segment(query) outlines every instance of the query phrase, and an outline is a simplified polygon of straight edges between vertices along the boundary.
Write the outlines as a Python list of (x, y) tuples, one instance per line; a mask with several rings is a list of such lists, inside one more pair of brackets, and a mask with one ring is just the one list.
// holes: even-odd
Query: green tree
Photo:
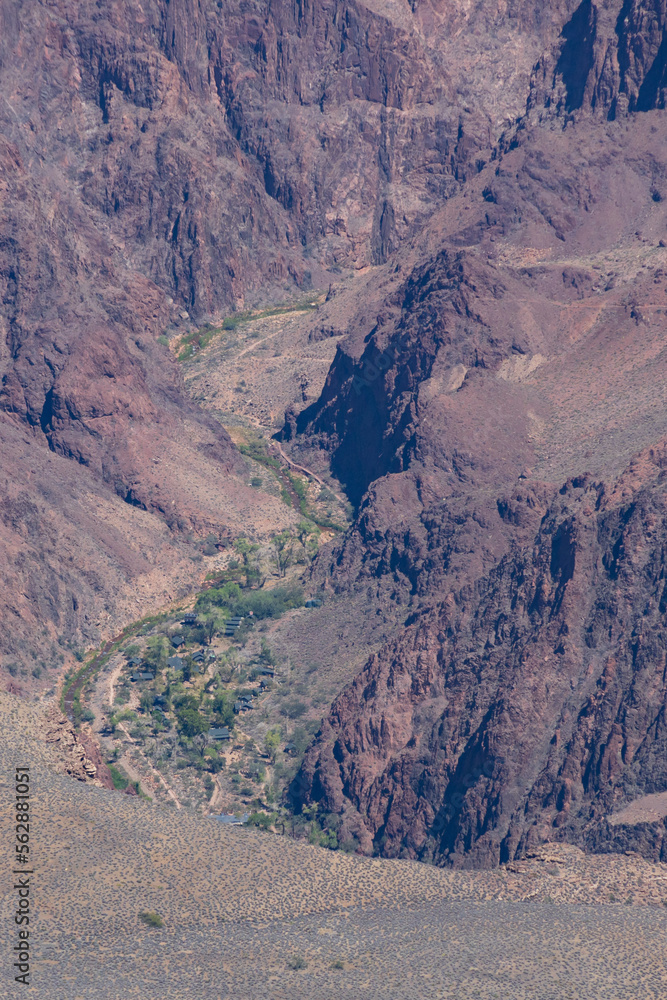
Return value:
[(232, 694), (226, 691), (222, 691), (216, 695), (213, 701), (213, 710), (220, 724), (232, 729), (234, 725), (235, 719), (233, 708), (234, 699)]
[(273, 556), (273, 560), (281, 577), (285, 577), (287, 568), (292, 564), (293, 558), (293, 548), (294, 540), (291, 534), (287, 529), (272, 538)]
[(264, 740), (264, 748), (271, 762), (275, 762), (277, 752), (280, 744), (281, 736), (280, 727), (272, 727), (266, 734)]
[(184, 660), (182, 670), (183, 681), (190, 681), (195, 669), (195, 662), (191, 654), (188, 654)]
[(259, 566), (257, 560), (258, 544), (249, 542), (246, 538), (238, 538), (234, 544), (234, 547), (241, 557), (243, 562), (243, 569), (246, 587), (257, 586), (260, 576)]
[(181, 732), (186, 736), (192, 738), (204, 732), (208, 729), (208, 724), (201, 714), (195, 708), (185, 707), (178, 710), (177, 715)]
[(203, 625), (203, 629), (206, 645), (210, 645), (215, 635), (223, 629), (225, 622), (228, 618), (228, 614), (217, 610), (207, 612), (204, 616)]
[(307, 520), (303, 520), (298, 523), (296, 529), (297, 537), (306, 554), (309, 549), (317, 549), (317, 542), (321, 533), (319, 528), (313, 523)]
[(168, 654), (168, 645), (165, 636), (155, 636), (149, 638), (144, 656), (144, 661), (157, 672), (166, 669)]
[(146, 691), (141, 694), (139, 703), (141, 710), (146, 714), (150, 713), (152, 707), (153, 701), (153, 696), (150, 692)]

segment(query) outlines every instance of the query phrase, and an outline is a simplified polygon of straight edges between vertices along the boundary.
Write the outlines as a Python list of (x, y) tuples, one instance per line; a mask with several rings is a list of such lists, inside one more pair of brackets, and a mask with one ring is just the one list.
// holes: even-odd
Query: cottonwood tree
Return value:
[(281, 732), (279, 727), (274, 727), (266, 733), (264, 740), (264, 749), (272, 763), (275, 762), (277, 752), (280, 744), (281, 736)]
[(147, 646), (144, 657), (145, 662), (157, 672), (164, 670), (167, 666), (168, 648), (167, 639), (163, 636), (155, 636), (148, 639)]
[(263, 585), (264, 579), (260, 583), (261, 576), (257, 555), (259, 548), (259, 544), (250, 542), (245, 538), (238, 538), (234, 544), (234, 547), (241, 557), (243, 562), (243, 569), (246, 588), (258, 587)]
[(273, 560), (281, 577), (285, 577), (287, 568), (292, 564), (294, 539), (289, 531), (286, 530), (272, 537), (272, 545), (274, 553)]
[(203, 629), (206, 645), (210, 645), (216, 634), (223, 629), (228, 616), (223, 613), (218, 611), (210, 611), (204, 616), (203, 625)]

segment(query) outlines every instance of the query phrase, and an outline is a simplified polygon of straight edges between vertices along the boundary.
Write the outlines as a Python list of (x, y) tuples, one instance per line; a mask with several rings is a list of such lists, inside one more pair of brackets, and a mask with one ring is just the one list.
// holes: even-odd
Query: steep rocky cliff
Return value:
[[(351, 579), (407, 609), (405, 636), (373, 655), (356, 681), (337, 698), (291, 789), (294, 804), (318, 803), (323, 816), (336, 813), (365, 850), (453, 864), (489, 865), (513, 857), (532, 842), (561, 838), (602, 849), (637, 849), (652, 857), (665, 856), (665, 823), (612, 826), (607, 818), (632, 799), (667, 789), (664, 748), (667, 701), (663, 602), (666, 252), (664, 124), (660, 94), (621, 117), (618, 98), (629, 88), (626, 76), (602, 98), (570, 107), (557, 96), (568, 86), (566, 55), (575, 31), (570, 23), (553, 49), (550, 99), (538, 107), (536, 78), (526, 116), (492, 162), (435, 216), (378, 294), (362, 304), (336, 359), (321, 399), (299, 415), (283, 432), (304, 455), (327, 454), (359, 507), (356, 525), (317, 572), (341, 588)], [(615, 52), (626, 46), (630, 22), (615, 14)], [(657, 57), (647, 45), (634, 77), (651, 73)]]
[[(157, 600), (178, 590), (186, 556), (179, 546), (182, 531), (231, 533), (246, 520), (236, 475), (242, 468), (225, 432), (187, 402), (169, 352), (156, 339), (255, 302), (289, 298), (303, 289), (326, 288), (343, 270), (381, 263), (416, 231), (428, 214), (478, 171), (506, 126), (522, 114), (533, 63), (556, 24), (526, 3), (522, 10), (468, 11), (467, 5), (263, 2), (220, 4), (189, 0), (5, 3), (0, 3), (0, 438), (3, 454), (0, 539), (5, 567), (1, 608), (12, 624), (0, 637), (2, 652), (13, 655), (43, 630), (89, 643), (100, 622), (117, 620), (120, 602), (141, 610), (159, 564)], [(83, 565), (72, 559), (78, 535)]]
[(409, 621), (403, 638), (371, 659), (355, 682), (337, 699), (293, 789), (331, 812), (340, 812), (364, 849), (455, 864), (484, 865), (506, 861), (533, 843), (555, 838), (600, 845), (599, 827), (620, 802), (667, 787), (666, 746), (667, 660), (664, 621), (665, 447), (638, 460), (620, 480), (610, 486), (584, 479), (567, 482), (551, 499), (523, 487), (503, 504), (504, 517), (524, 519), (528, 544), (514, 547), (490, 572)]

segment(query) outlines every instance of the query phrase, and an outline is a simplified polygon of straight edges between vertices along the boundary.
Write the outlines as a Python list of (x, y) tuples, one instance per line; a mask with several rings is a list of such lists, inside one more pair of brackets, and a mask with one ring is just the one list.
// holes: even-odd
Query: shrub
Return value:
[[(260, 488), (263, 481), (261, 477), (257, 476), (253, 476), (250, 481), (250, 485), (255, 488)], [(231, 569), (231, 563), (230, 566)]]
[(128, 786), (129, 782), (127, 778), (113, 764), (109, 764), (109, 769), (113, 783), (114, 789), (119, 790), (123, 790)]
[(290, 958), (287, 963), (289, 969), (297, 971), (307, 968), (307, 963), (303, 956), (297, 954), (293, 954)]
[(251, 825), (265, 830), (269, 830), (273, 822), (273, 817), (266, 813), (261, 811), (257, 811), (251, 813), (247, 821), (247, 825)]
[(164, 922), (160, 916), (155, 911), (143, 911), (139, 913), (139, 919), (145, 924), (150, 927), (157, 928), (161, 928), (164, 926)]
[(227, 608), (230, 614), (248, 617), (251, 611), (254, 619), (276, 618), (293, 608), (302, 606), (304, 601), (303, 592), (299, 586), (285, 586), (264, 590), (242, 592), (239, 585), (231, 582), (218, 589), (211, 589), (200, 597), (197, 603), (198, 609), (203, 609), (209, 604)]
[(330, 968), (333, 970), (343, 970), (345, 967), (343, 960), (338, 959), (331, 963)]
[(87, 722), (92, 723), (95, 719), (95, 714), (90, 708), (86, 708), (82, 710), (80, 717), (83, 722)]
[(177, 715), (179, 726), (184, 735), (189, 737), (193, 737), (205, 732), (208, 728), (208, 724), (201, 714), (194, 708), (187, 707), (178, 710)]
[(291, 699), (282, 707), (282, 713), (292, 720), (300, 717), (306, 712), (307, 707), (305, 703), (297, 699)]

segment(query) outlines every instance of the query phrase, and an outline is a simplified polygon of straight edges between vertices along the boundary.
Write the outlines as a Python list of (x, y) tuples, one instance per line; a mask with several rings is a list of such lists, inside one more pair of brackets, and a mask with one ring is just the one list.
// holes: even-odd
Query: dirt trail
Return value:
[(341, 504), (345, 505), (347, 501), (337, 493), (323, 480), (312, 470), (296, 463), (286, 454), (279, 442), (275, 441), (272, 444), (285, 462), (290, 468), (303, 473), (311, 478), (323, 487), (331, 492)]
[(110, 708), (113, 709), (114, 701), (114, 693), (115, 685), (122, 672), (123, 666), (122, 661), (113, 670), (108, 679), (108, 703)]
[[(182, 809), (181, 804), (176, 795), (161, 775), (138, 749), (137, 752), (141, 758), (142, 762), (159, 781), (162, 785), (167, 793), (176, 804), (177, 809)], [(128, 758), (127, 751), (119, 758), (118, 763), (123, 767), (130, 780), (137, 782), (141, 788), (141, 777)], [(130, 735), (123, 723), (119, 722), (116, 727), (121, 729), (129, 742), (135, 746), (138, 746), (136, 741)], [(146, 790), (142, 789), (146, 794)]]

